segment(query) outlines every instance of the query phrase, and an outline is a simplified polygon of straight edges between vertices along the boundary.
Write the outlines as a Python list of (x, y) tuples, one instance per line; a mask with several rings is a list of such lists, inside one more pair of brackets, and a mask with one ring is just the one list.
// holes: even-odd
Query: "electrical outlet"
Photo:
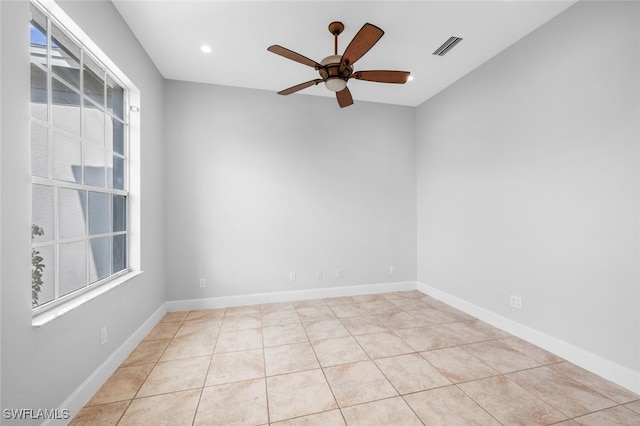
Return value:
[(316, 272), (316, 278), (319, 279), (323, 279), (323, 272), (324, 271), (320, 270)]
[(396, 269), (395, 265), (391, 264), (393, 265), (390, 265), (389, 269), (389, 273), (391, 274), (395, 274), (396, 270)]
[(510, 295), (510, 306), (517, 309), (522, 309), (522, 298), (519, 296), (514, 295)]
[(294, 282), (292, 281), (296, 281), (296, 273), (294, 272), (290, 272), (289, 277), (289, 281)]
[(206, 286), (206, 280), (205, 278), (201, 278), (199, 282), (201, 288), (205, 288)]
[(107, 328), (106, 326), (100, 329), (100, 343), (102, 347), (107, 341)]
[(345, 272), (344, 268), (339, 268), (337, 271), (337, 277), (340, 278), (344, 278), (345, 276)]

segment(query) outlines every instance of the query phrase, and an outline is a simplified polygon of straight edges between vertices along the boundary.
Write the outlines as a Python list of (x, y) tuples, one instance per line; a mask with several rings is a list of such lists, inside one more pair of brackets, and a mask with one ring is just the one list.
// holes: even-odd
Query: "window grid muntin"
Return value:
[[(50, 241), (42, 242), (32, 242), (32, 249), (47, 247), (54, 247), (54, 299), (32, 308), (35, 314), (59, 305), (129, 272), (130, 268), (129, 202), (130, 198), (128, 190), (129, 180), (129, 136), (128, 113), (128, 88), (98, 60), (62, 25), (56, 19), (31, 2), (31, 7), (37, 10), (46, 18), (46, 67), (36, 61), (29, 61), (46, 73), (47, 95), (47, 123), (32, 116), (31, 120), (47, 128), (47, 138), (49, 158), (48, 165), (48, 177), (32, 176), (32, 185), (40, 185), (52, 187), (54, 192), (53, 211), (54, 238)], [(80, 50), (79, 67), (80, 88), (84, 89), (84, 59), (85, 55), (102, 70), (104, 105), (97, 104), (55, 72), (52, 60), (52, 28), (53, 24), (65, 34)], [(104, 187), (85, 185), (85, 144), (91, 144), (84, 136), (84, 112), (86, 100), (99, 109), (103, 115), (104, 125), (103, 153), (104, 167)], [(53, 175), (53, 130), (79, 141), (81, 149), (80, 183), (70, 182), (56, 179)], [(59, 221), (59, 192), (61, 188), (84, 191), (86, 213), (84, 225), (85, 230), (83, 237), (60, 238)], [(80, 122), (79, 137), (53, 125), (53, 77), (80, 96)], [(82, 287), (60, 296), (60, 248), (63, 244), (84, 241), (85, 251), (85, 283)], [(109, 220), (110, 232), (89, 236), (89, 192), (101, 192), (109, 195)], [(109, 237), (109, 276), (95, 282), (91, 283), (91, 240)], [(124, 155), (113, 150), (113, 142), (107, 150), (108, 119), (119, 121), (123, 127)], [(124, 189), (111, 188), (108, 181), (108, 161), (115, 156), (123, 160), (123, 171)], [(108, 110), (108, 91), (109, 79), (123, 89), (122, 101), (123, 119)], [(114, 195), (125, 196), (125, 231), (113, 231), (113, 199)], [(113, 243), (115, 236), (124, 235), (125, 243), (124, 269), (113, 273)]]

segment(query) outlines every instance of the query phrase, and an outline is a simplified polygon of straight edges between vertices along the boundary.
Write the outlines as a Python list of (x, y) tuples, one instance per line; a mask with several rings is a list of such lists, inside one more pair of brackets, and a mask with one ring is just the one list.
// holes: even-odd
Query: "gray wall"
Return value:
[[(418, 226), (418, 280), (631, 369), (640, 372), (639, 207), (640, 76), (639, 61), (639, 2), (580, 2), (419, 107), (417, 114)], [(523, 297), (523, 310), (509, 308), (509, 294)]]
[[(281, 97), (272, 92), (169, 81), (166, 94), (166, 247), (168, 300), (239, 295), (412, 280), (416, 279), (415, 176), (415, 116), (413, 108), (360, 102), (341, 110), (334, 99), (296, 95)], [(209, 280), (206, 289), (199, 288), (199, 277)], [(337, 268), (345, 268), (345, 278), (337, 278)], [(296, 272), (296, 282), (289, 282), (289, 272)], [(390, 264), (396, 264), (396, 274), (389, 274)], [(323, 270), (323, 279), (315, 278), (318, 270)]]
[[(39, 328), (32, 328), (29, 280), (31, 270), (28, 254), (30, 250), (30, 215), (29, 80), (29, 4), (25, 1), (1, 3), (1, 88), (2, 116), (1, 195), (2, 213), (0, 273), (2, 358), (2, 408), (56, 408), (94, 372), (165, 300), (164, 284), (163, 181), (163, 80), (135, 38), (110, 2), (65, 2), (60, 4), (71, 17), (141, 90), (141, 180), (142, 264), (143, 274)], [(100, 347), (100, 327), (108, 326), (108, 343)]]

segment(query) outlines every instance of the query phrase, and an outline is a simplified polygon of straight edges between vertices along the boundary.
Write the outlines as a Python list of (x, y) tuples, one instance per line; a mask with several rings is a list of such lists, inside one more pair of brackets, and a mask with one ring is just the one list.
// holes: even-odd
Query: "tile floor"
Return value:
[(383, 294), (183, 312), (168, 313), (155, 327), (72, 421), (73, 425), (398, 425), (640, 425), (640, 397), (526, 342), (501, 331), (415, 290)]

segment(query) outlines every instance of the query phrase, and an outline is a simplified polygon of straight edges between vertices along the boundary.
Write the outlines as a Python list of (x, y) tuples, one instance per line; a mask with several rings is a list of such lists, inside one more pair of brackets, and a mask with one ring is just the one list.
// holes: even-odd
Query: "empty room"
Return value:
[(0, 424), (28, 425), (640, 425), (640, 1), (270, 1), (0, 0)]

